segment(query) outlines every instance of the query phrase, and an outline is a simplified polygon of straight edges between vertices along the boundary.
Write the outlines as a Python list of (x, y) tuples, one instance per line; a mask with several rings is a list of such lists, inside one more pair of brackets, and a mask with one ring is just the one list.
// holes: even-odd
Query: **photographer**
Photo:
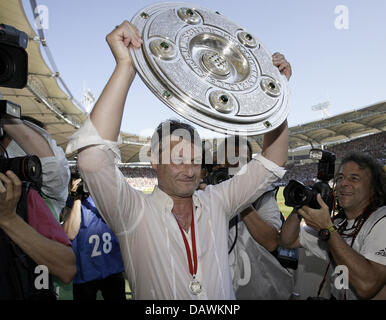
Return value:
[[(68, 180), (67, 172), (68, 168), (63, 151), (51, 140), (46, 132), (31, 123), (20, 120), (20, 106), (2, 99), (0, 113), (0, 234), (0, 299), (17, 299), (40, 300), (55, 299), (50, 275), (56, 276), (65, 283), (70, 283), (75, 273), (75, 258), (70, 247), (70, 241), (57, 221), (57, 214), (65, 200), (63, 192), (67, 186), (62, 184)], [(1, 73), (0, 86), (12, 88), (22, 88), (27, 84), (28, 68), (28, 56), (25, 50), (28, 43), (28, 35), (11, 26), (0, 24), (0, 62), (2, 66)], [(43, 281), (43, 286), (37, 285), (37, 281), (44, 278), (48, 281)], [(43, 270), (42, 278), (38, 280), (39, 270)], [(9, 154), (23, 157), (9, 158)], [(45, 193), (45, 200), (39, 195)]]
[(85, 190), (85, 185), (78, 173), (72, 175), (70, 189), (70, 193), (67, 204), (63, 227), (72, 242), (72, 247), (76, 256), (77, 272), (73, 281), (73, 296), (74, 300), (96, 300), (98, 290), (101, 291), (104, 300), (115, 300), (122, 301), (126, 300), (125, 287), (125, 281), (123, 275), (124, 268), (118, 240), (110, 229), (103, 220), (98, 211), (92, 199)]
[(15, 270), (12, 270), (12, 255), (9, 254), (7, 236), (27, 255), (33, 260), (36, 264), (46, 266), (51, 274), (57, 276), (62, 282), (67, 283), (71, 281), (75, 273), (75, 263), (73, 254), (68, 239), (62, 230), (60, 226), (55, 220), (49, 210), (30, 212), (27, 219), (37, 221), (41, 224), (38, 231), (22, 219), (16, 212), (16, 208), (21, 195), (22, 182), (12, 171), (8, 171), (4, 174), (0, 172), (0, 252), (1, 256), (0, 271), (0, 282), (1, 286), (0, 295), (0, 299), (34, 299), (25, 292), (19, 294), (20, 279), (16, 279), (9, 275), (14, 275)]
[[(337, 215), (331, 218), (331, 211), (318, 193), (317, 198), (320, 209), (315, 209), (305, 206), (293, 211), (284, 224), (280, 237), (280, 243), (285, 247), (302, 247), (318, 257), (330, 262), (326, 275), (331, 280), (331, 298), (340, 299), (370, 299), (376, 296), (386, 284), (386, 259), (385, 250), (386, 236), (385, 232), (386, 224), (386, 209), (385, 205), (386, 191), (385, 173), (376, 160), (367, 155), (359, 153), (353, 153), (346, 156), (342, 161), (336, 177), (336, 193), (339, 209)], [(335, 266), (345, 266), (348, 270), (349, 288), (338, 287), (335, 280), (338, 275), (334, 272)], [(300, 229), (300, 221), (303, 217), (307, 226)], [(319, 288), (318, 296), (320, 295), (325, 280), (324, 278)]]
[[(254, 299), (258, 300), (265, 299), (290, 299), (293, 287), (293, 279), (291, 271), (283, 267), (273, 254), (278, 245), (278, 232), (282, 224), (280, 211), (275, 196), (275, 189), (266, 192), (250, 206), (234, 217), (229, 224), (229, 244), (230, 252), (229, 257), (235, 294), (237, 299)], [(247, 139), (237, 136), (226, 137), (214, 154), (214, 162), (225, 163), (221, 165), (215, 165), (211, 171), (203, 181), (212, 184), (218, 175), (216, 173), (224, 175), (222, 169), (226, 169), (228, 173), (228, 178), (237, 173), (241, 163), (249, 162), (252, 158), (252, 147)], [(218, 158), (219, 154), (225, 155), (225, 162)], [(233, 154), (227, 150), (235, 150)]]
[(41, 192), (45, 200), (55, 215), (56, 220), (59, 221), (59, 216), (62, 209), (65, 205), (67, 197), (67, 188), (70, 178), (69, 166), (63, 150), (57, 146), (55, 140), (53, 140), (44, 128), (42, 123), (30, 117), (21, 117), (21, 119), (0, 119), (3, 123), (3, 128), (6, 133), (2, 144), (7, 150), (10, 157), (19, 157), (28, 154), (36, 155), (40, 159), (42, 166), (42, 181)]
[[(49, 137), (47, 133), (30, 122), (3, 117), (1, 120), (4, 134), (0, 139), (1, 144), (10, 156), (22, 156), (26, 153), (38, 155), (42, 164), (42, 183), (41, 190), (47, 195), (45, 200), (50, 208), (46, 212), (36, 211), (28, 212), (28, 224), (16, 214), (16, 206), (21, 194), (21, 181), (15, 174), (9, 171), (1, 173), (3, 199), (1, 201), (4, 208), (0, 208), (1, 213), (0, 226), (3, 232), (2, 237), (8, 236), (15, 243), (35, 262), (39, 265), (46, 265), (51, 275), (55, 276), (64, 283), (70, 282), (75, 272), (75, 260), (67, 237), (57, 222), (57, 213), (63, 202), (62, 187), (61, 183), (66, 180), (66, 168), (67, 162), (64, 158), (64, 153)], [(5, 279), (8, 283), (3, 292), (4, 298), (29, 299), (28, 294), (23, 292), (22, 296), (12, 292), (14, 284)], [(5, 270), (11, 267), (3, 260)], [(6, 277), (9, 273), (5, 271), (1, 276)], [(29, 195), (27, 201), (33, 201)], [(2, 238), (4, 247), (6, 242)], [(36, 198), (40, 196), (35, 193)], [(20, 144), (20, 148), (16, 143)]]

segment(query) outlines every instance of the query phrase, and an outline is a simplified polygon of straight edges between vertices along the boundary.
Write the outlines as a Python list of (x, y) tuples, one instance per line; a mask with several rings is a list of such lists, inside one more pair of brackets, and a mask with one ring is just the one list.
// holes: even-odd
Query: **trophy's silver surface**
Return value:
[(248, 135), (258, 135), (274, 129), (284, 121), (288, 114), (288, 93), (287, 80), (272, 63), (271, 54), (256, 37), (220, 14), (192, 4), (182, 3), (158, 3), (145, 8), (138, 12), (132, 20), (141, 33), (144, 42), (141, 50), (130, 49), (136, 69), (145, 83), (157, 97), (173, 110), (185, 118), (199, 125), (222, 133)]

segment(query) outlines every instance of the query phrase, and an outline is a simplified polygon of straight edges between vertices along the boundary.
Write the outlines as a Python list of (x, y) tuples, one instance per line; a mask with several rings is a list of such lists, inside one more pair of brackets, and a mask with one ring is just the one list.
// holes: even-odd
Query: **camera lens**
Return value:
[(41, 183), (42, 175), (42, 169), (40, 159), (36, 156), (32, 155), (28, 155), (24, 157), (19, 157), (7, 159), (0, 159), (0, 172), (4, 173), (8, 170), (13, 171), (18, 177), (22, 181), (27, 181), (35, 183), (38, 185)]
[(221, 171), (223, 172), (218, 172), (215, 176), (214, 174), (213, 180), (213, 184), (218, 184), (227, 180), (230, 178), (227, 172), (225, 171)]
[(295, 207), (299, 207), (304, 205), (308, 205), (309, 201), (313, 198), (313, 193), (312, 188), (306, 186), (300, 182), (295, 180), (291, 180), (288, 184), (284, 189), (283, 193), (285, 200), (285, 205)]
[(24, 162), (24, 170), (28, 181), (38, 182), (39, 181), (42, 174), (41, 162), (40, 161), (38, 157), (34, 156), (26, 156)]
[(227, 168), (221, 167), (208, 174), (204, 179), (204, 182), (207, 184), (211, 185), (215, 185), (227, 180), (230, 178), (229, 171), (229, 169)]
[(292, 189), (290, 193), (290, 197), (291, 197), (294, 203), (298, 204), (302, 204), (307, 198), (307, 190), (302, 186), (294, 186), (296, 187)]

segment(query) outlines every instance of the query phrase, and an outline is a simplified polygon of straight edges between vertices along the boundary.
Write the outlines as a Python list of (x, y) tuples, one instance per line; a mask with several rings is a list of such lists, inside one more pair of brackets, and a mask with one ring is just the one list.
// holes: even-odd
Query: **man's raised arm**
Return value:
[(119, 155), (118, 140), (126, 97), (136, 72), (130, 55), (129, 48), (138, 48), (143, 44), (136, 27), (125, 20), (121, 25), (117, 26), (111, 33), (107, 35), (106, 40), (116, 61), (115, 69), (93, 109), (89, 117), (83, 125), (70, 139), (67, 149), (67, 154), (78, 150), (78, 164), (80, 172), (98, 209), (115, 233), (121, 232), (134, 223), (137, 216), (125, 216), (121, 222), (119, 216), (133, 212), (127, 209), (134, 206), (140, 197), (135, 191), (130, 188), (121, 172), (116, 166)]
[[(280, 166), (284, 166), (287, 160), (288, 156), (288, 129), (287, 120), (285, 120), (279, 127), (272, 131), (265, 134), (263, 143), (262, 154), (264, 157), (270, 160)], [(278, 68), (280, 72), (286, 76), (287, 80), (289, 80), (292, 74), (291, 66), (282, 54), (278, 53), (274, 53), (272, 57), (273, 64)]]
[(114, 71), (92, 111), (90, 115), (91, 121), (101, 137), (107, 140), (116, 141), (119, 135), (124, 106), (127, 94), (136, 72), (132, 62), (131, 56), (129, 51), (129, 47), (139, 48), (142, 44), (142, 41), (138, 29), (132, 24), (125, 20), (121, 25), (117, 26), (111, 33), (107, 35), (106, 40), (116, 61), (116, 66)]

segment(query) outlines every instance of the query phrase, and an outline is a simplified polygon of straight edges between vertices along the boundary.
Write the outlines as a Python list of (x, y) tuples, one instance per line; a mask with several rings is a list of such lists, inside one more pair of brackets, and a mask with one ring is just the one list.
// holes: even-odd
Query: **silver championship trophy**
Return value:
[(179, 115), (201, 126), (221, 133), (245, 135), (258, 135), (272, 130), (277, 127), (288, 117), (288, 93), (287, 80), (272, 63), (272, 55), (256, 37), (219, 13), (192, 4), (167, 2), (151, 5), (138, 12), (131, 21), (139, 30), (144, 42), (141, 50), (131, 50), (135, 66), (142, 79), (155, 95)]

